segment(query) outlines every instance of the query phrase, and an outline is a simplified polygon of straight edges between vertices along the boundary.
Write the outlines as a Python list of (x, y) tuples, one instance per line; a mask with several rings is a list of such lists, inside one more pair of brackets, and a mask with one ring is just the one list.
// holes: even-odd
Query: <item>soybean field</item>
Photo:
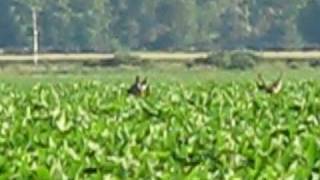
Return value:
[(34, 84), (30, 89), (16, 88), (14, 84), (4, 83), (0, 84), (0, 179), (179, 179), (307, 179), (320, 177), (320, 127), (320, 82), (310, 80), (286, 81), (281, 92), (277, 94), (268, 94), (257, 89), (255, 82), (237, 83), (233, 82), (221, 84), (211, 82), (192, 85), (161, 83), (151, 86), (150, 95), (146, 97), (127, 96), (128, 83), (112, 84), (96, 80), (89, 80), (71, 83)]

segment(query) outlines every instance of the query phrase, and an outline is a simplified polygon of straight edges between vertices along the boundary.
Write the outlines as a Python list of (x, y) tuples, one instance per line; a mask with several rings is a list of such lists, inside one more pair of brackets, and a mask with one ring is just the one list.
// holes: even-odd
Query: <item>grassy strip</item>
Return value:
[[(98, 54), (94, 53), (82, 54), (78, 53), (70, 54), (40, 54), (39, 57), (40, 60), (49, 61), (59, 61), (57, 62), (66, 61), (82, 61), (107, 60), (112, 60), (118, 56), (132, 58), (136, 58), (146, 60), (178, 60), (180, 61), (196, 59), (207, 58), (209, 53), (205, 52), (197, 52), (193, 53), (181, 52), (137, 52), (125, 53), (119, 52), (121, 53), (109, 54)], [(264, 51), (262, 52), (253, 52), (258, 56), (265, 59), (270, 60), (285, 60), (283, 59), (301, 60), (320, 59), (320, 51), (310, 51), (306, 52), (300, 51), (284, 52), (280, 52)], [(28, 61), (32, 62), (34, 56), (30, 55), (19, 55), (10, 54), (6, 55), (0, 55), (0, 61), (4, 61), (19, 62)]]

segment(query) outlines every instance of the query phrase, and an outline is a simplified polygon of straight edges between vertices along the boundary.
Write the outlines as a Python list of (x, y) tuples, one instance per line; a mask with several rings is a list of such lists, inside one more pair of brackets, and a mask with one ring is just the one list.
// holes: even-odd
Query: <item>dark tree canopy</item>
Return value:
[(252, 47), (257, 48), (284, 47), (297, 48), (310, 45), (320, 45), (320, 25), (318, 21), (318, 12), (320, 12), (319, 0), (193, 0), (81, 0), (0, 0), (0, 48), (14, 48), (31, 47), (32, 41), (32, 27), (31, 8), (35, 6), (38, 10), (40, 37), (40, 46), (42, 51), (51, 50), (63, 50), (78, 51), (85, 50), (112, 51), (120, 49), (149, 50), (205, 50), (226, 48), (231, 49)]
[(299, 17), (298, 18), (298, 28), (303, 38), (308, 42), (314, 44), (320, 44), (320, 33), (319, 35), (320, 29), (319, 17), (320, 7), (320, 3), (315, 0), (312, 0), (301, 12)]

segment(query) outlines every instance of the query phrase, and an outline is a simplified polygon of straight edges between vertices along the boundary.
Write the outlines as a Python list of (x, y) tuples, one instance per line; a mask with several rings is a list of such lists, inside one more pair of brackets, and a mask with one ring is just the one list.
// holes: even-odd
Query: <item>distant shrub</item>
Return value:
[(226, 68), (231, 69), (239, 69), (244, 70), (252, 68), (257, 64), (259, 60), (258, 59), (253, 53), (245, 52), (234, 52), (236, 53), (231, 53), (230, 58), (229, 66)]
[(309, 61), (309, 63), (310, 67), (315, 68), (316, 68), (320, 67), (320, 60), (311, 60), (313, 61)]
[(110, 59), (101, 59), (100, 61), (96, 62), (85, 62), (84, 65), (87, 66), (93, 67), (97, 66), (112, 67), (117, 67), (122, 65), (137, 66), (144, 66), (149, 64), (149, 61), (142, 59), (136, 56), (130, 55), (130, 53), (124, 52), (118, 52), (114, 54), (114, 58)]
[(299, 63), (291, 59), (289, 59), (287, 60), (286, 61), (287, 68), (288, 67), (291, 69), (298, 69), (300, 65), (301, 67), (302, 63)]
[(126, 52), (119, 52), (121, 53), (117, 52), (119, 53), (115, 53), (114, 62), (116, 62), (120, 65), (123, 64), (121, 65), (126, 65), (139, 66), (148, 64), (149, 61), (141, 59), (139, 57), (131, 55), (130, 53)]
[(213, 52), (209, 53), (208, 57), (204, 58), (199, 58), (194, 60), (193, 63), (195, 65), (204, 65), (220, 67), (220, 68), (224, 68), (228, 62), (226, 55), (224, 52), (216, 51), (217, 52)]
[(193, 62), (196, 64), (203, 64), (225, 69), (238, 69), (245, 70), (251, 68), (252, 68), (261, 60), (254, 53), (242, 51), (227, 52), (221, 51), (214, 51), (216, 52), (211, 52), (207, 58), (197, 59)]

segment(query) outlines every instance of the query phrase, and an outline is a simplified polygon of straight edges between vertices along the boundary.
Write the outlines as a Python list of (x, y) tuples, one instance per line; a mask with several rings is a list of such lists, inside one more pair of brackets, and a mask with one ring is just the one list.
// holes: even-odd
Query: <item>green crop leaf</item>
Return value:
[(0, 85), (0, 179), (104, 179), (254, 179), (308, 179), (312, 176), (316, 177), (319, 171), (320, 153), (318, 138), (320, 134), (319, 123), (320, 87), (319, 83), (293, 82), (288, 83), (283, 91), (275, 96), (258, 91), (252, 84), (241, 84), (233, 83), (222, 85), (212, 83), (186, 86), (175, 86), (165, 83), (160, 85), (152, 91), (152, 95), (147, 97), (128, 97), (125, 92), (128, 85), (117, 85), (95, 81), (84, 81), (86, 82), (60, 83), (49, 85), (40, 83), (29, 90), (17, 90), (6, 85)]
[(37, 174), (36, 178), (37, 177), (36, 179), (43, 180), (51, 180), (52, 178), (50, 177), (50, 173), (48, 169), (45, 167), (38, 167), (36, 170), (36, 176)]
[(64, 113), (63, 112), (59, 119), (56, 123), (57, 127), (61, 132), (65, 132), (69, 130), (70, 130), (70, 129), (72, 125), (70, 121), (67, 121), (66, 114)]
[(313, 166), (316, 160), (319, 155), (320, 151), (319, 153), (319, 148), (317, 146), (316, 139), (313, 137), (311, 136), (306, 140), (307, 144), (305, 155), (306, 158), (308, 163), (308, 167), (311, 169)]

